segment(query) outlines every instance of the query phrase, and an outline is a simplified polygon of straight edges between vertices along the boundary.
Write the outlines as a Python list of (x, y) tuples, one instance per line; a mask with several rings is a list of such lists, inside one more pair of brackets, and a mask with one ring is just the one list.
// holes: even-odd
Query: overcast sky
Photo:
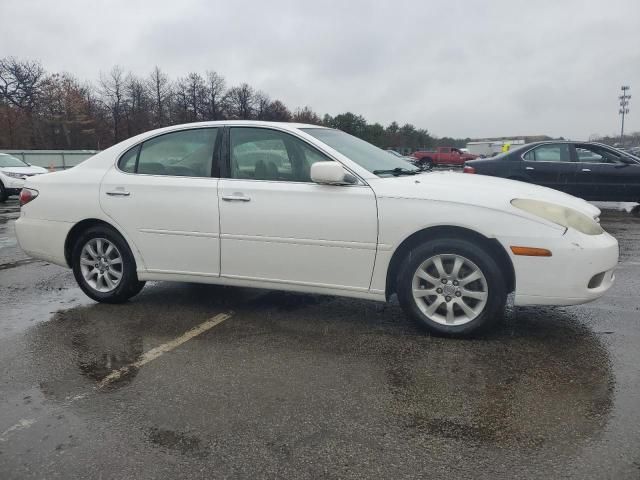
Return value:
[(93, 81), (116, 64), (145, 76), (156, 64), (174, 78), (193, 71), (217, 70), (231, 85), (246, 82), (293, 107), (308, 105), (321, 114), (350, 111), (364, 115), (368, 121), (412, 123), (439, 136), (471, 137), (545, 134), (575, 138), (620, 132), (617, 98), (621, 84), (630, 84), (632, 97), (626, 131), (640, 131), (640, 0), (516, 0), (308, 1), (170, 0), (140, 1), (60, 0), (56, 1), (0, 0), (0, 55), (39, 59), (49, 71), (66, 71)]

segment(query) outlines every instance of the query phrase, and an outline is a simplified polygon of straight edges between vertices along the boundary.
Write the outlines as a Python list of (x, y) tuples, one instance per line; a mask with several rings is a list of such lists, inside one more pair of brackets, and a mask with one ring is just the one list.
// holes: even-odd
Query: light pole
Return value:
[(624, 125), (625, 115), (629, 113), (629, 109), (628, 107), (631, 96), (627, 93), (630, 89), (630, 86), (623, 86), (621, 87), (622, 95), (619, 96), (620, 104), (619, 114), (622, 116), (621, 129), (621, 136), (620, 140), (623, 144), (624, 132)]

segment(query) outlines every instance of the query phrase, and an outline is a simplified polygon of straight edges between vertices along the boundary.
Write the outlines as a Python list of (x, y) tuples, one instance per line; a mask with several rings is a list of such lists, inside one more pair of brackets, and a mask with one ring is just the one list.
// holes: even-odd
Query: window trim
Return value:
[(225, 125), (226, 137), (224, 155), (221, 159), (221, 163), (224, 167), (224, 176), (219, 177), (226, 180), (240, 181), (261, 182), (312, 185), (319, 185), (312, 181), (271, 180), (261, 179), (249, 179), (235, 178), (231, 177), (231, 155), (230, 140), (231, 130), (235, 128), (247, 128), (268, 130), (290, 136), (302, 142), (308, 147), (320, 153), (321, 155), (339, 163), (344, 169), (355, 177), (358, 182), (351, 184), (339, 185), (349, 187), (368, 186), (367, 182), (360, 176), (333, 156), (307, 141), (306, 139), (288, 130), (284, 130), (261, 125)]
[[(218, 179), (222, 176), (214, 177), (213, 175), (217, 165), (219, 175), (220, 173), (220, 157), (219, 153), (222, 134), (225, 126), (198, 126), (196, 127), (180, 128), (168, 131), (162, 132), (144, 139), (127, 149), (116, 158), (115, 166), (118, 172), (128, 175), (135, 175), (157, 177), (184, 178), (209, 178)], [(214, 145), (210, 175), (206, 176), (167, 175), (142, 173), (137, 172), (142, 145), (148, 141), (170, 134), (195, 130), (208, 130), (213, 129), (218, 131)], [(126, 172), (120, 168), (120, 161), (125, 155), (135, 148), (139, 149), (136, 155), (135, 172)]]

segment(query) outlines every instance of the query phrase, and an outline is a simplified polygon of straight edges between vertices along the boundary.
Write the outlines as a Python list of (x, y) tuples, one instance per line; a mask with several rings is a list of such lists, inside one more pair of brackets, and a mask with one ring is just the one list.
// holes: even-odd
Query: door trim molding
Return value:
[(138, 232), (146, 233), (164, 235), (169, 235), (188, 236), (197, 237), (220, 238), (220, 234), (216, 232), (214, 233), (191, 231), (167, 230), (159, 229), (155, 229), (141, 228)]
[(283, 237), (262, 236), (235, 234), (221, 234), (220, 236), (221, 240), (255, 241), (258, 242), (277, 243), (303, 245), (313, 245), (340, 248), (345, 248), (365, 250), (376, 250), (376, 243), (345, 241), (336, 240), (316, 239), (293, 238)]

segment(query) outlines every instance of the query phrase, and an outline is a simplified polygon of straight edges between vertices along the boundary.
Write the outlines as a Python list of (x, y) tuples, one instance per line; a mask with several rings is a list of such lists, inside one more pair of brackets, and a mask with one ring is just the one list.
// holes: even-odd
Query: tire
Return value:
[(422, 162), (422, 165), (425, 170), (432, 170), (434, 165), (432, 159), (428, 158), (424, 158)]
[(4, 203), (7, 200), (8, 196), (7, 191), (1, 181), (0, 184), (0, 203)]
[[(429, 241), (411, 250), (400, 266), (397, 281), (397, 295), (403, 310), (423, 328), (434, 334), (446, 336), (467, 336), (487, 330), (503, 318), (507, 292), (504, 274), (498, 264), (485, 249), (468, 240), (453, 238), (443, 238)], [(439, 257), (444, 276), (438, 273), (438, 259)], [(481, 273), (477, 280), (470, 281), (472, 274), (477, 277), (477, 272)], [(459, 273), (454, 276), (453, 271), (457, 264)]]
[(631, 211), (632, 214), (637, 217), (640, 217), (640, 205), (636, 205)]
[(130, 249), (123, 237), (114, 229), (104, 226), (98, 226), (87, 229), (79, 236), (72, 250), (72, 268), (76, 281), (85, 294), (94, 300), (104, 303), (123, 303), (141, 291), (145, 283), (138, 280), (135, 261)]

